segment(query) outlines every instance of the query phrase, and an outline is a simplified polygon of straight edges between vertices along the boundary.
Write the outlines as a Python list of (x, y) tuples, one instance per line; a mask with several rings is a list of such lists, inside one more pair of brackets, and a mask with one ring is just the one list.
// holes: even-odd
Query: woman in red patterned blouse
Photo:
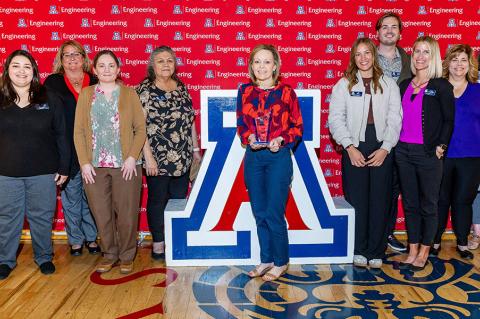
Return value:
[(248, 273), (252, 278), (261, 276), (263, 280), (268, 281), (277, 280), (288, 268), (288, 236), (285, 218), (285, 209), (293, 173), (291, 150), (300, 141), (303, 131), (302, 117), (295, 92), (291, 87), (279, 81), (280, 59), (278, 51), (271, 45), (258, 45), (251, 52), (249, 62), (249, 74), (252, 82), (242, 85), (239, 89), (237, 100), (237, 128), (242, 144), (247, 146), (244, 164), (244, 177), (256, 223), (259, 242), (261, 263)]

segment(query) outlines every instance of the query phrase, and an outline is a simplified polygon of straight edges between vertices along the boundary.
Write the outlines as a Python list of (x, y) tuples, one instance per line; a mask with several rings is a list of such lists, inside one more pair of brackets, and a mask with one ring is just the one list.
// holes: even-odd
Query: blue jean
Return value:
[(53, 219), (56, 206), (56, 185), (54, 181), (54, 174), (43, 175), (27, 177), (14, 177), (0, 176), (0, 264), (5, 264), (12, 268), (16, 267), (16, 255), (19, 245), (25, 214), (29, 223), (35, 262), (39, 265), (52, 260), (52, 256), (53, 250), (51, 236)]
[(282, 266), (288, 263), (288, 237), (287, 226), (285, 218), (285, 209), (293, 173), (293, 167), (289, 148), (282, 148), (276, 153), (271, 152), (267, 149), (255, 151), (247, 147), (244, 165), (244, 177), (249, 196), (252, 209), (256, 222), (257, 231), (259, 242), (261, 263), (268, 263), (272, 262), (277, 266)]
[(83, 186), (82, 177), (79, 171), (74, 177), (69, 180), (65, 188), (61, 193), (62, 204), (65, 220), (65, 227), (69, 244), (72, 245), (82, 245), (86, 241), (95, 241), (97, 236), (97, 231), (96, 226), (90, 211)]

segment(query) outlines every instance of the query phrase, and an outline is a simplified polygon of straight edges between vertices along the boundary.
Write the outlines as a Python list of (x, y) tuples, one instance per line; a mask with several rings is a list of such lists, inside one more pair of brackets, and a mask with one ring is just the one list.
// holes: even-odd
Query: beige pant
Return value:
[(101, 239), (100, 246), (105, 257), (112, 260), (119, 260), (124, 262), (133, 261), (136, 251), (136, 242), (142, 178), (142, 171), (140, 166), (137, 166), (137, 176), (133, 176), (131, 180), (127, 181), (122, 178), (122, 173), (120, 168), (95, 168), (96, 175), (94, 184), (84, 184), (88, 202), (96, 222), (99, 235)]

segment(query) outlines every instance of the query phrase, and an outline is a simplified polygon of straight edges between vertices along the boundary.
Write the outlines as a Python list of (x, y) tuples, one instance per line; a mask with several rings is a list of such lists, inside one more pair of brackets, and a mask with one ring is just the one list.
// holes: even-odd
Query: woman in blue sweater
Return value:
[(478, 78), (477, 63), (470, 45), (454, 45), (449, 49), (443, 63), (443, 76), (454, 86), (455, 104), (455, 122), (452, 136), (445, 160), (438, 208), (439, 224), (431, 254), (437, 255), (440, 250), (441, 237), (446, 227), (449, 209), (451, 208), (453, 230), (457, 238), (457, 251), (463, 259), (473, 259), (473, 255), (467, 248), (467, 242), (472, 222), (472, 204), (476, 196), (480, 181), (480, 106), (478, 102), (480, 98), (480, 84), (476, 83)]

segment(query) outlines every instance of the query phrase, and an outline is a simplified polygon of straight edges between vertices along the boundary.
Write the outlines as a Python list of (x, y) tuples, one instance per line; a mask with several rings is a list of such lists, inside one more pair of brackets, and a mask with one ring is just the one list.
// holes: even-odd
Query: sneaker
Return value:
[(478, 235), (472, 235), (472, 236), (468, 241), (468, 249), (470, 250), (474, 250), (478, 248), (480, 244), (480, 236)]
[(366, 267), (368, 265), (368, 261), (367, 258), (361, 255), (354, 255), (353, 258), (353, 263), (355, 266), (362, 267)]
[(393, 235), (388, 236), (388, 246), (392, 249), (396, 251), (403, 252), (407, 250), (406, 246), (395, 237), (395, 235), (391, 234)]
[(0, 280), (6, 279), (10, 274), (12, 270), (8, 265), (4, 264), (0, 264)]
[(43, 263), (39, 266), (40, 270), (44, 275), (53, 274), (55, 271), (56, 270), (54, 264), (50, 261)]
[(369, 266), (372, 268), (377, 268), (375, 269), (381, 268), (383, 264), (382, 259), (372, 259), (368, 261)]

